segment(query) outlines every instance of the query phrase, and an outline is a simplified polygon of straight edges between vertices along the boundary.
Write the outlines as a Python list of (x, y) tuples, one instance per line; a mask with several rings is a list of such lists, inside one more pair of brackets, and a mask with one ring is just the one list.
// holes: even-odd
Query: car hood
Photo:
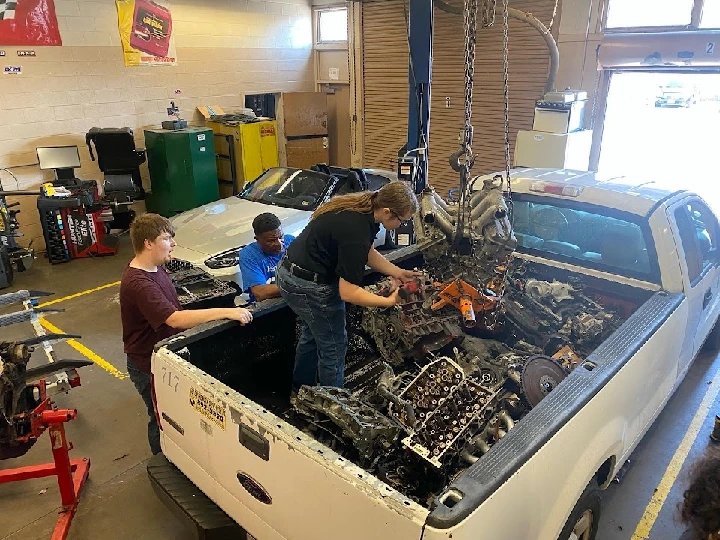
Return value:
[(175, 240), (179, 247), (184, 248), (210, 256), (248, 244), (254, 240), (252, 221), (259, 214), (270, 211), (281, 220), (284, 234), (297, 235), (305, 227), (311, 216), (311, 212), (253, 202), (233, 196), (185, 212), (176, 216), (171, 221), (176, 231)]

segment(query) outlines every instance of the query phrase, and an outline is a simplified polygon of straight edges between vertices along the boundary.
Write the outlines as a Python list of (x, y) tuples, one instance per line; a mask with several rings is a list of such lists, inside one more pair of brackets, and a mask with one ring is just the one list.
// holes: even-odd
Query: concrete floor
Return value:
[[(92, 463), (89, 477), (68, 540), (126, 540), (188, 540), (192, 537), (154, 495), (144, 470), (150, 454), (146, 438), (146, 411), (129, 378), (119, 379), (97, 365), (81, 369), (82, 386), (55, 398), (58, 407), (78, 408), (78, 418), (67, 425), (68, 438), (75, 444), (70, 457), (89, 457)], [(683, 384), (633, 455), (630, 468), (620, 484), (613, 483), (604, 494), (604, 508), (598, 540), (630, 539), (652, 495), (691, 421), (713, 377), (719, 375), (720, 360), (713, 355), (704, 355), (697, 359)], [(66, 309), (65, 313), (49, 316), (48, 320), (66, 332), (84, 335), (81, 342), (122, 372), (126, 372), (120, 329), (118, 287), (114, 286), (56, 305)], [(54, 478), (49, 478), (0, 486), (0, 540), (46, 540), (53, 529), (59, 504), (59, 494)], [(52, 267), (41, 257), (27, 273), (17, 275), (12, 287), (1, 292), (23, 289), (52, 290), (58, 298), (117, 281), (131, 254), (128, 238), (123, 238), (118, 256), (77, 261)], [(673, 521), (675, 509), (683, 494), (686, 466), (696, 459), (707, 445), (712, 419), (712, 412), (708, 417), (674, 486), (658, 517), (650, 537), (654, 540), (676, 540), (684, 530)], [(48, 438), (44, 435), (24, 457), (0, 462), (0, 469), (52, 461)], [(28, 323), (1, 329), (3, 341), (33, 334)], [(81, 358), (80, 354), (64, 343), (55, 347), (62, 358)], [(716, 402), (711, 411), (720, 413), (720, 403)]]

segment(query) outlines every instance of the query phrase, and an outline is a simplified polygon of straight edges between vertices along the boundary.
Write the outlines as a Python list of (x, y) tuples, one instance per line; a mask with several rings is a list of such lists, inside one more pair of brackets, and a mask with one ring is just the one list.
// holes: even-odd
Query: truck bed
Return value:
[[(612, 376), (612, 371), (635, 343), (643, 339), (637, 328), (649, 329), (668, 307), (668, 296), (583, 276), (579, 277), (555, 268), (534, 265), (532, 278), (543, 277), (547, 282), (576, 283), (582, 280), (585, 293), (601, 300), (614, 315), (616, 331), (596, 350), (583, 353), (581, 367), (576, 369), (538, 405), (532, 407), (523, 399), (519, 410), (513, 414), (513, 426), (504, 437), (489, 438), (490, 451), (481, 456), (474, 465), (455, 457), (451, 464), (435, 467), (407, 455), (407, 449), (397, 441), (385, 451), (397, 460), (361, 452), (332, 420), (305, 407), (293, 407), (290, 401), (291, 378), (298, 327), (294, 314), (286, 306), (274, 305), (265, 313), (256, 313), (254, 323), (244, 328), (232, 323), (220, 323), (186, 332), (183, 338), (174, 340), (167, 348), (214, 380), (232, 389), (263, 410), (276, 416), (280, 425), (286, 423), (381, 480), (387, 485), (426, 509), (436, 508), (437, 524), (453, 520), (449, 516), (465, 515), (485, 497), (540, 445)], [(376, 390), (387, 364), (368, 340), (368, 336), (359, 330), (361, 311), (348, 309), (349, 350), (346, 368), (346, 386), (351, 396), (376, 407), (381, 415), (388, 413), (387, 405), (377, 400)], [(455, 346), (493, 354), (505, 346), (505, 354), (528, 355), (526, 336), (517, 336), (523, 327), (521, 321), (499, 334), (488, 336), (466, 334), (459, 344), (455, 341), (434, 353), (434, 358), (453, 357)], [(463, 487), (462, 493), (469, 493), (467, 481), (473, 483), (472, 496), (452, 505), (452, 509), (437, 504), (437, 496), (451, 484)], [(418, 375), (423, 365), (413, 360), (395, 371), (404, 371), (406, 380)], [(517, 392), (517, 384), (509, 389), (507, 382), (496, 387), (505, 392)], [(246, 407), (248, 403), (244, 401), (235, 407)], [(396, 474), (395, 468), (404, 470), (404, 474)]]

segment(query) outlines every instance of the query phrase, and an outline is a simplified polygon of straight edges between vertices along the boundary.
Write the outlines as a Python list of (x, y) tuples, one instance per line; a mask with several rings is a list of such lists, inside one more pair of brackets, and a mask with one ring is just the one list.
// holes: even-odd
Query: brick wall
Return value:
[[(143, 147), (143, 127), (158, 125), (166, 116), (166, 109), (171, 99), (180, 107), (182, 117), (196, 123), (202, 120), (194, 107), (204, 104), (220, 105), (228, 112), (244, 105), (244, 94), (270, 91), (313, 90), (311, 0), (173, 0), (171, 5), (178, 62), (178, 66), (124, 67), (115, 6), (113, 0), (54, 0), (63, 42), (63, 47), (35, 47), (36, 58), (17, 58), (14, 47), (0, 46), (7, 53), (2, 65), (22, 65), (22, 74), (0, 78), (0, 169), (8, 166), (18, 179), (20, 189), (32, 189), (52, 177), (52, 171), (40, 171), (36, 165), (35, 147), (48, 145), (73, 144), (79, 145), (82, 168), (75, 171), (79, 178), (101, 180), (102, 175), (90, 157), (83, 138), (90, 127), (131, 127), (135, 132), (137, 146)], [(34, 198), (19, 198), (23, 212), (18, 216), (25, 236), (19, 243), (27, 245), (32, 238), (36, 249), (44, 247)], [(0, 170), (0, 179), (5, 190), (16, 189), (16, 182), (8, 173)], [(143, 173), (147, 181), (146, 164)]]

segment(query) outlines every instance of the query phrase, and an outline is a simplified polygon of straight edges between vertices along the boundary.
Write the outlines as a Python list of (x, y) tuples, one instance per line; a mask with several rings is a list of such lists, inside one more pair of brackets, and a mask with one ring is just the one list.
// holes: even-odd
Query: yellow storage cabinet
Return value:
[[(217, 164), (220, 192), (222, 198), (241, 192), (245, 184), (255, 179), (266, 170), (279, 165), (277, 125), (276, 121), (261, 121), (253, 123), (230, 125), (209, 120), (205, 125), (212, 129), (215, 136), (215, 146), (218, 157)], [(232, 181), (231, 155), (234, 159), (235, 171), (235, 182)], [(229, 137), (233, 140), (231, 153)]]

